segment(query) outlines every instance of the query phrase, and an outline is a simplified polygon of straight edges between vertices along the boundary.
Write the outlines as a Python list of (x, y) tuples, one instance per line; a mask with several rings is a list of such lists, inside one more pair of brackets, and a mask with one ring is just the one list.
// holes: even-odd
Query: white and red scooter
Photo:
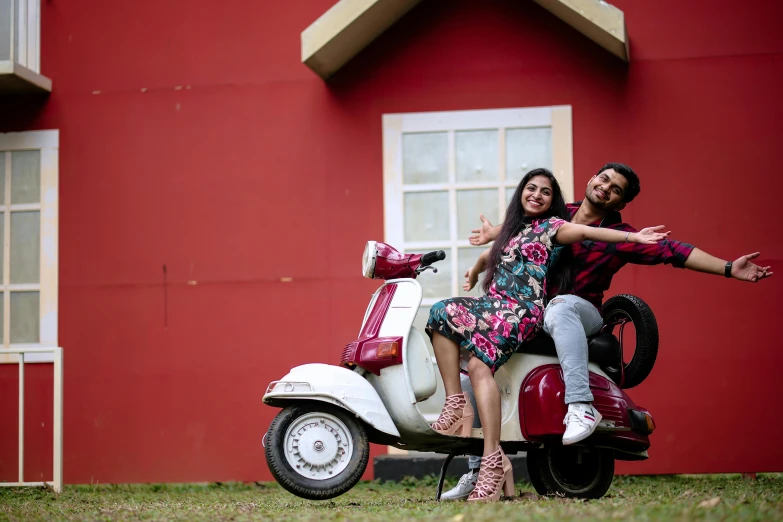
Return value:
[[(268, 386), (262, 402), (283, 409), (274, 419), (264, 439), (267, 462), (274, 477), (289, 492), (306, 499), (326, 499), (338, 496), (354, 486), (367, 468), (370, 442), (406, 449), (448, 454), (438, 489), (438, 499), (447, 465), (454, 455), (482, 452), (482, 429), (473, 429), (471, 437), (444, 436), (430, 429), (445, 403), (442, 381), (428, 339), (412, 325), (422, 299), (422, 289), (415, 277), (446, 257), (444, 251), (404, 255), (385, 243), (368, 241), (361, 266), (365, 277), (384, 280), (367, 307), (358, 338), (343, 348), (339, 365), (304, 364)], [(622, 389), (637, 385), (650, 373), (657, 353), (658, 339), (656, 320), (648, 306), (636, 297), (623, 295), (608, 299), (602, 310), (606, 325), (601, 333), (589, 339), (590, 383), (594, 404), (604, 418), (595, 433), (581, 443), (563, 447), (564, 385), (552, 339), (542, 333), (495, 373), (501, 396), (501, 444), (507, 455), (526, 450), (528, 471), (533, 485), (540, 494), (557, 494), (581, 498), (599, 498), (606, 493), (614, 476), (614, 460), (645, 460), (654, 423), (649, 412), (636, 406)], [(631, 362), (623, 362), (623, 329), (627, 322), (634, 322), (636, 347)]]

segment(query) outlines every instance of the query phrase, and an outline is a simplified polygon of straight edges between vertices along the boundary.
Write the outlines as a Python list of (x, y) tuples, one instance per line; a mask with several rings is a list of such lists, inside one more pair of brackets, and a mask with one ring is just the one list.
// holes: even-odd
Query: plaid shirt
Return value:
[[(621, 243), (611, 244), (587, 240), (571, 246), (575, 267), (573, 288), (571, 293), (587, 300), (600, 309), (604, 293), (610, 286), (612, 278), (626, 263), (646, 265), (670, 264), (681, 269), (694, 247), (689, 244), (676, 241), (666, 240), (652, 245), (633, 243)], [(635, 228), (621, 221), (620, 212), (614, 212), (590, 225), (628, 232), (636, 232)], [(579, 208), (582, 201), (566, 205), (572, 219)], [(548, 288), (549, 298), (557, 296), (557, 288)]]

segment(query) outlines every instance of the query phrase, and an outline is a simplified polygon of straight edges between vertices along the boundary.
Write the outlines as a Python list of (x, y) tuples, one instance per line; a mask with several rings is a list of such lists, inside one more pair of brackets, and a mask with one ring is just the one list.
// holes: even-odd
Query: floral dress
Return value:
[(430, 337), (436, 332), (450, 339), (488, 365), (493, 373), (510, 358), (522, 343), (533, 338), (541, 330), (546, 290), (546, 275), (550, 266), (555, 260), (560, 247), (552, 243), (557, 231), (565, 221), (556, 218), (533, 220), (518, 234), (511, 239), (504, 249), (488, 294), (478, 298), (470, 297), (457, 297), (438, 302), (431, 309), (426, 331)]

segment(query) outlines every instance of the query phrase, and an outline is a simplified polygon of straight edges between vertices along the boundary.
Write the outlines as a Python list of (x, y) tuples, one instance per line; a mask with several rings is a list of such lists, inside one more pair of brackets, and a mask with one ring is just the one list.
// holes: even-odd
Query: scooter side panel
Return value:
[[(519, 400), (521, 413), (520, 423), (525, 439), (542, 442), (561, 437), (565, 430), (563, 423), (567, 408), (564, 402), (565, 388), (561, 367), (553, 364), (540, 367), (532, 371), (525, 380)], [(625, 392), (607, 378), (591, 372), (589, 376), (590, 387), (594, 397), (593, 405), (601, 414), (603, 418), (596, 433), (588, 439), (591, 444), (598, 445), (636, 452), (646, 450), (649, 446), (649, 440), (646, 435), (632, 431), (627, 409), (639, 409)]]
[(355, 414), (362, 420), (374, 428), (384, 433), (399, 437), (400, 434), (379, 395), (369, 382), (357, 373), (342, 367), (323, 364), (313, 363), (292, 368), (289, 373), (276, 383), (271, 384), (263, 398), (264, 403), (280, 407), (286, 402), (300, 400), (318, 400), (338, 405)]

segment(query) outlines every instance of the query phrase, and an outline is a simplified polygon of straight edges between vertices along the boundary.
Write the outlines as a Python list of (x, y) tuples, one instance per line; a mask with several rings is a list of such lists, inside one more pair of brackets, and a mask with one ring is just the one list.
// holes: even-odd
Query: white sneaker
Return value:
[(479, 473), (478, 469), (472, 470), (462, 476), (455, 487), (441, 495), (441, 500), (464, 500), (468, 498), (471, 493), (475, 488)]
[(590, 436), (595, 430), (602, 418), (601, 414), (589, 403), (572, 403), (568, 405), (568, 412), (565, 417), (563, 423), (567, 426), (563, 438), (563, 445), (573, 444), (583, 440)]

